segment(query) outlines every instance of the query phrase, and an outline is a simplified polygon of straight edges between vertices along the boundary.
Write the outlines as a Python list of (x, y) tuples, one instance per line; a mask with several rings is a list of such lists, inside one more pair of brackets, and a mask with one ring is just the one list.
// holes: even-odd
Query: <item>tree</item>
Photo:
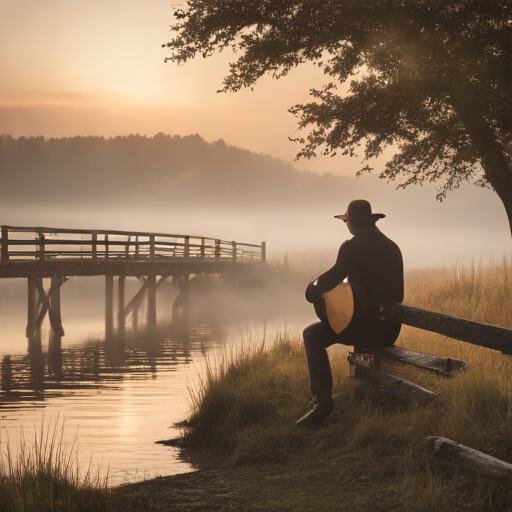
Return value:
[[(297, 65), (310, 61), (322, 67), (331, 82), (319, 90), (311, 89), (312, 103), (293, 106), (290, 110), (298, 119), (299, 129), (311, 128), (306, 137), (297, 139), (303, 146), (297, 157), (312, 157), (319, 151), (326, 155), (335, 155), (337, 151), (354, 156), (361, 150), (366, 161), (381, 154), (386, 146), (395, 144), (398, 149), (378, 176), (390, 180), (400, 179), (399, 187), (428, 181), (438, 183), (440, 200), (464, 181), (493, 188), (503, 202), (512, 229), (512, 0), (257, 0), (189, 0), (186, 8), (175, 11), (174, 39), (165, 45), (171, 50), (168, 60), (180, 63), (199, 55), (206, 57), (230, 47), (239, 54), (223, 84), (223, 91), (233, 91), (252, 86), (263, 74), (270, 73), (277, 79)], [(349, 82), (349, 93), (340, 95), (337, 87)], [(373, 170), (366, 164), (358, 173)]]

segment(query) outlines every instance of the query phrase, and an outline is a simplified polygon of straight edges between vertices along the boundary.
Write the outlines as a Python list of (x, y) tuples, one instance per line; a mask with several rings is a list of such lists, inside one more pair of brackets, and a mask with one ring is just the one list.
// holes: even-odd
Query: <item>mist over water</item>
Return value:
[(185, 234), (258, 244), (266, 240), (269, 256), (283, 257), (286, 251), (328, 250), (334, 262), (339, 245), (350, 236), (345, 227), (334, 215), (343, 213), (351, 200), (361, 198), (369, 200), (375, 212), (387, 214), (377, 226), (401, 247), (406, 268), (434, 267), (481, 260), (485, 263), (512, 253), (510, 230), (502, 203), (494, 192), (467, 184), (452, 192), (441, 202), (436, 201), (437, 188), (431, 184), (396, 190), (398, 183), (388, 183), (371, 174), (352, 178), (298, 171), (278, 159), (230, 146), (223, 141), (207, 142), (198, 135), (182, 137), (159, 134), (154, 137), (129, 136), (106, 139), (99, 137), (80, 137), (46, 140), (42, 138), (24, 139), (1, 138), (0, 150), (2, 186), (0, 190), (0, 222), (5, 225), (137, 231)]
[[(314, 319), (314, 313), (308, 306), (295, 308), (301, 298), (275, 289), (274, 297), (264, 303), (260, 298), (273, 289), (272, 285), (262, 286), (260, 274), (242, 273), (225, 276), (204, 276), (191, 279), (191, 306), (189, 322), (177, 322), (172, 319), (172, 304), (177, 292), (169, 285), (160, 287), (157, 294), (158, 328), (154, 331), (146, 330), (144, 305), (140, 308), (135, 329), (132, 316), (127, 317), (125, 334), (114, 333), (110, 339), (104, 335), (104, 278), (72, 278), (62, 286), (62, 315), (65, 334), (62, 338), (55, 338), (47, 321), (43, 323), (40, 335), (29, 340), (25, 337), (26, 315), (26, 279), (0, 279), (0, 357), (1, 361), (0, 422), (0, 449), (15, 454), (22, 438), (29, 447), (43, 425), (46, 432), (56, 429), (63, 432), (64, 443), (69, 450), (76, 449), (86, 471), (91, 460), (91, 469), (109, 473), (109, 480), (112, 485), (154, 476), (191, 471), (193, 467), (179, 459), (177, 449), (155, 443), (179, 436), (179, 430), (172, 428), (173, 424), (186, 418), (190, 411), (191, 399), (190, 390), (194, 388), (207, 357), (214, 361), (220, 351), (229, 350), (241, 343), (261, 344), (264, 338), (269, 344), (277, 331), (298, 333), (304, 323)], [(126, 297), (132, 297), (140, 286), (136, 280), (126, 278)], [(240, 298), (251, 282), (254, 291), (245, 302)], [(286, 312), (293, 310), (295, 314), (287, 317)], [(275, 307), (282, 301), (288, 305)]]

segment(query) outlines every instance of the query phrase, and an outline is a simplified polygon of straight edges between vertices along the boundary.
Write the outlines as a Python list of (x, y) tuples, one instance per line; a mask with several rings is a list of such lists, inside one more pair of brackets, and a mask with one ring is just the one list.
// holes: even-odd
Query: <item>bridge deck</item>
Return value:
[(80, 230), (37, 227), (20, 227), (2, 226), (0, 242), (1, 247), (0, 268), (0, 278), (13, 277), (90, 276), (103, 275), (168, 275), (178, 273), (187, 273), (192, 274), (225, 272), (235, 265), (266, 261), (265, 242), (259, 245), (196, 236), (155, 233), (99, 230)]

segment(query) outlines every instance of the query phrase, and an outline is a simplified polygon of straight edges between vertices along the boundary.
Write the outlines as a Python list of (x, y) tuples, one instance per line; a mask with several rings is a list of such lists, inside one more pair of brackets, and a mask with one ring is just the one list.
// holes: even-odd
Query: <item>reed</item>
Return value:
[(65, 439), (63, 427), (57, 419), (46, 426), (42, 426), (40, 431), (35, 433), (33, 442), (28, 443), (22, 430), (20, 434), (20, 440), (15, 450), (8, 444), (5, 452), (1, 454), (0, 467), (0, 511), (19, 512), (94, 512), (114, 510), (111, 492), (108, 486), (108, 476), (102, 478), (99, 471), (92, 471), (91, 460), (84, 464), (79, 460), (76, 439), (68, 446)]
[[(469, 363), (469, 370), (453, 379), (443, 379), (413, 370), (415, 379), (440, 393), (445, 399), (426, 407), (376, 395), (368, 387), (349, 379), (346, 352), (332, 350), (331, 359), (335, 379), (334, 398), (337, 408), (321, 430), (311, 431), (296, 428), (295, 423), (308, 401), (307, 365), (299, 336), (280, 336), (270, 347), (264, 344), (243, 346), (238, 352), (225, 353), (218, 361), (210, 361), (192, 400), (192, 411), (185, 437), (190, 442), (229, 453), (233, 464), (242, 464), (273, 461), (293, 462), (294, 467), (325, 468), (327, 478), (335, 474), (336, 484), (331, 492), (340, 494), (341, 504), (347, 491), (346, 482), (360, 483), (365, 489), (364, 503), (376, 510), (402, 510), (424, 512), (443, 510), (486, 511), (509, 510), (512, 506), (512, 493), (471, 474), (442, 465), (428, 457), (424, 440), (428, 436), (443, 436), (512, 462), (511, 357), (405, 326), (397, 344), (420, 351), (463, 359)], [(483, 322), (512, 328), (512, 307), (510, 303), (510, 287), (511, 265), (505, 258), (501, 263), (466, 267), (459, 265), (444, 269), (418, 271), (407, 276), (406, 304)]]

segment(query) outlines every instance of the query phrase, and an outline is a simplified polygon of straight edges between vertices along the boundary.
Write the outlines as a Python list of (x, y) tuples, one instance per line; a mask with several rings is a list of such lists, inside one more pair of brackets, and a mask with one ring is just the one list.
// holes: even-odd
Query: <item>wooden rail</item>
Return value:
[(393, 303), (383, 304), (379, 314), (379, 318), (399, 318), (403, 324), (437, 333), (455, 339), (468, 343), (500, 351), (505, 354), (512, 355), (512, 330), (488, 324), (484, 324), (425, 310), (414, 308)]
[(266, 258), (265, 241), (260, 245), (227, 241), (206, 237), (160, 233), (101, 230), (61, 229), (41, 227), (15, 227), (3, 225), (1, 229), (0, 246), (0, 265), (4, 266), (13, 263), (30, 262), (85, 261), (96, 262), (123, 261), (127, 262), (200, 261), (228, 261), (235, 262), (258, 261), (265, 262)]

